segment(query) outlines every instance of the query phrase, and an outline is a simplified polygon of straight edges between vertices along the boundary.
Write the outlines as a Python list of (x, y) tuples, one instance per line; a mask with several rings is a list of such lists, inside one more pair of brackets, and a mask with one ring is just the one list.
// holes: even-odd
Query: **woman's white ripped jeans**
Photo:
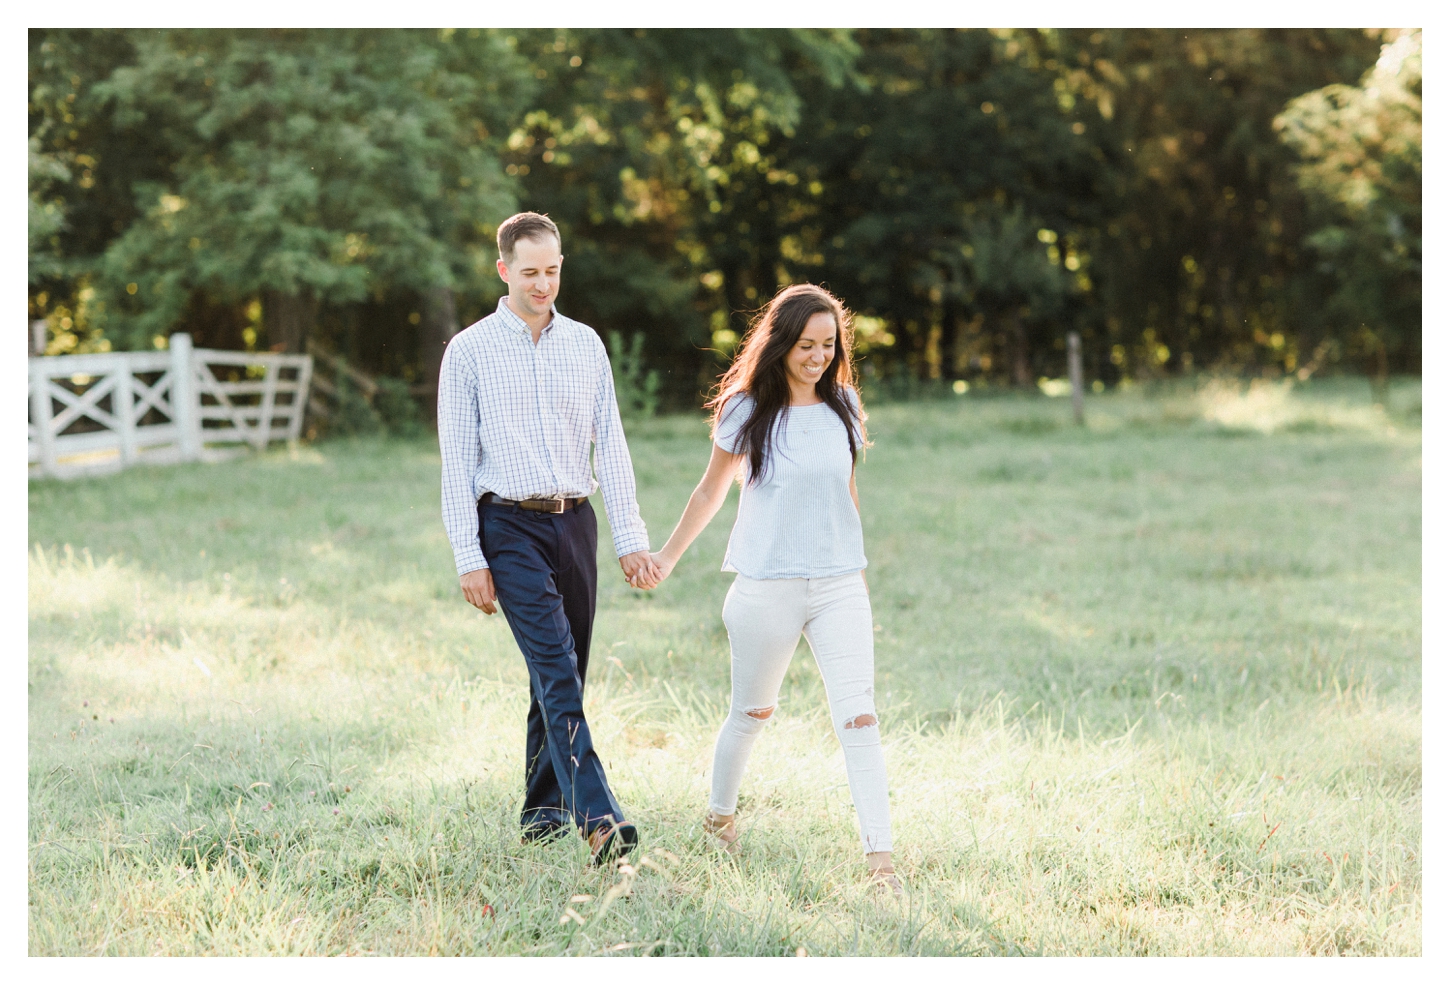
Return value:
[(776, 708), (781, 683), (802, 632), (806, 637), (822, 674), (835, 730), (844, 752), (848, 781), (860, 826), (861, 839), (866, 853), (892, 850), (885, 764), (874, 703), (874, 651), (870, 601), (860, 572), (833, 577), (759, 580), (738, 575), (726, 597), (723, 614), (731, 646), (732, 696), (730, 712), (717, 737), (709, 809), (717, 815), (733, 815), (751, 747)]

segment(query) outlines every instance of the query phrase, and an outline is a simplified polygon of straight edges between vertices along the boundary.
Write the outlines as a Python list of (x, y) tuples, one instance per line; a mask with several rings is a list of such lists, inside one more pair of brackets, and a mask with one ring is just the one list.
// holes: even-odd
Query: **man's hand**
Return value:
[(466, 573), (460, 577), (460, 583), (463, 594), (467, 601), (487, 614), (493, 615), (496, 611), (496, 594), (491, 572), (488, 568), (480, 568)]
[(619, 561), (626, 578), (633, 587), (644, 589), (651, 589), (657, 586), (664, 577), (648, 551), (637, 551), (620, 557)]

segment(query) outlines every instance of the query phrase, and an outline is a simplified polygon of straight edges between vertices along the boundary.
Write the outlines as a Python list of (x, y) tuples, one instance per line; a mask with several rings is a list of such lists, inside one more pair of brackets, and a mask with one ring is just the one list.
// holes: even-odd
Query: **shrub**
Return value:
[(347, 372), (345, 359), (339, 356), (336, 360), (335, 384), (336, 392), (336, 405), (327, 423), (327, 433), (331, 436), (345, 436), (373, 434), (382, 429), (383, 421), (366, 396), (356, 385)]
[(377, 379), (377, 388), (373, 400), (373, 408), (388, 434), (403, 438), (417, 438), (426, 430), (417, 403), (409, 391), (408, 383), (398, 378), (382, 377)]
[(626, 351), (620, 332), (610, 331), (609, 336), (609, 349), (618, 406), (622, 418), (626, 420), (646, 419), (654, 416), (659, 404), (658, 392), (660, 384), (658, 370), (645, 370), (642, 352), (645, 334), (638, 332), (634, 334)]

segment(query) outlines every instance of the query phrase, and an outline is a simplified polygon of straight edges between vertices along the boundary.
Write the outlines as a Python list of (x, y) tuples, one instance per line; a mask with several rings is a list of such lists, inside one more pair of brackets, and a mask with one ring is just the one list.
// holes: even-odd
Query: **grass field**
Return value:
[[(713, 739), (728, 702), (728, 648), (719, 613), (730, 578), (718, 571), (735, 498), (656, 593), (625, 585), (602, 528), (600, 610), (585, 706), (616, 791), (644, 839), (628, 870), (591, 870), (580, 839), (522, 848), (517, 838), (527, 677), (505, 623), (463, 603), (438, 513), (436, 445), (381, 441), (329, 442), (218, 465), (146, 469), (74, 483), (32, 482), (29, 492), (29, 953), (42, 954), (1419, 954), (1421, 950), (1420, 385), (1397, 384), (1386, 408), (1369, 406), (1367, 385), (1351, 381), (1295, 388), (1141, 390), (1089, 398), (1086, 429), (1069, 427), (1067, 401), (1002, 397), (874, 406), (860, 485), (877, 639), (877, 689), (904, 900), (879, 899), (866, 891), (854, 817), (818, 674), (803, 643), (742, 790), (742, 856), (719, 856), (700, 837)], [(658, 547), (709, 457), (705, 426), (688, 416), (657, 419), (631, 431), (642, 509)]]

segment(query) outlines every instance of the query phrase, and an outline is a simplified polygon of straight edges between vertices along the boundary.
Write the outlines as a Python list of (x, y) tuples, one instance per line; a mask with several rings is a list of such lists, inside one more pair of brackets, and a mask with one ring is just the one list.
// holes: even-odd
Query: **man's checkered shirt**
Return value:
[[(647, 532), (638, 510), (632, 465), (616, 403), (614, 385), (606, 348), (592, 328), (556, 313), (535, 346), (529, 328), (508, 306), (504, 297), (495, 312), (456, 335), (447, 346), (441, 367), (438, 398), (438, 427), (442, 466), (442, 513), (459, 574), (488, 566), (479, 544), (477, 502), (485, 491), (511, 500), (588, 496), (600, 487), (618, 556), (650, 548)], [(591, 472), (589, 450), (593, 441), (598, 483)]]

